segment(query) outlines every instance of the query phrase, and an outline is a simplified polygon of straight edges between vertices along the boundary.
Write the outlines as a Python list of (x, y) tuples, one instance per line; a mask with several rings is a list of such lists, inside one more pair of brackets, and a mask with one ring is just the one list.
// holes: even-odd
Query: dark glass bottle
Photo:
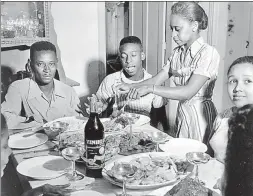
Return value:
[(102, 176), (102, 170), (104, 166), (104, 157), (105, 153), (104, 140), (104, 129), (103, 125), (99, 119), (96, 107), (96, 101), (91, 99), (90, 104), (90, 116), (87, 123), (86, 124), (84, 132), (85, 138), (85, 155), (88, 160), (89, 158), (89, 163), (85, 163), (86, 167), (85, 166), (86, 172), (86, 176), (96, 178), (101, 178)]

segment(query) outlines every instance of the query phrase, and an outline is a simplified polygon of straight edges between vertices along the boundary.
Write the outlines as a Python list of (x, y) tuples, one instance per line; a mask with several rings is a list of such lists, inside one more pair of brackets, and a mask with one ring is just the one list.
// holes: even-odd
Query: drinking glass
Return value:
[(207, 154), (203, 152), (190, 152), (186, 154), (186, 158), (190, 163), (194, 164), (196, 169), (195, 176), (195, 180), (199, 182), (200, 182), (199, 178), (198, 177), (198, 172), (199, 170), (198, 165), (203, 163), (203, 164), (207, 163), (210, 159), (210, 156)]
[(114, 168), (114, 172), (118, 174), (118, 176), (121, 176), (122, 178), (117, 180), (123, 181), (123, 184), (122, 193), (117, 195), (118, 196), (133, 196), (131, 195), (126, 193), (126, 182), (127, 178), (129, 178), (133, 177), (137, 169), (136, 166), (130, 165), (132, 164), (124, 163), (119, 163), (115, 164)]
[(51, 130), (56, 133), (59, 133), (58, 138), (59, 136), (58, 141), (59, 139), (58, 146), (58, 151), (60, 151), (62, 147), (61, 144), (61, 134), (65, 131), (66, 131), (69, 125), (68, 123), (64, 122), (57, 121), (53, 123), (50, 127)]
[(77, 173), (75, 167), (75, 161), (79, 159), (81, 157), (81, 153), (79, 149), (77, 148), (79, 147), (68, 147), (62, 150), (62, 155), (66, 160), (70, 160), (72, 163), (72, 174), (69, 178), (70, 181), (77, 181), (82, 179), (85, 177), (82, 175)]
[(168, 135), (167, 134), (160, 131), (155, 131), (157, 132), (152, 132), (149, 134), (151, 137), (153, 141), (156, 145), (156, 152), (160, 151), (159, 150), (159, 144), (164, 142), (168, 139)]

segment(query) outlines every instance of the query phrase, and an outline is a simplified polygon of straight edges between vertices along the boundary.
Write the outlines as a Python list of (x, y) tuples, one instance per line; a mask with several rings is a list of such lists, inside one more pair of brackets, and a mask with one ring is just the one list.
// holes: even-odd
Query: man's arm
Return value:
[(1, 111), (4, 116), (5, 116), (7, 123), (9, 129), (15, 128), (18, 124), (26, 121), (26, 117), (24, 117), (20, 116), (20, 114), (22, 106), (22, 98), (20, 92), (18, 88), (12, 85), (10, 85), (7, 93), (5, 97), (5, 101), (1, 104)]

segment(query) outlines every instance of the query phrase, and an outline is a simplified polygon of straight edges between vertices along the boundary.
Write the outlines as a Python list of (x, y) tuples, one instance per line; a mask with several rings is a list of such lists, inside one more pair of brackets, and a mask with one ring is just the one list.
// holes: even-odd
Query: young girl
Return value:
[(227, 76), (228, 78), (228, 93), (230, 98), (235, 105), (236, 106), (229, 109), (222, 113), (223, 114), (218, 115), (215, 121), (213, 130), (210, 141), (209, 140), (210, 145), (214, 152), (214, 157), (220, 161), (224, 162), (228, 138), (228, 120), (236, 109), (241, 107), (247, 104), (253, 104), (253, 56), (245, 56), (237, 59), (232, 63), (228, 70)]
[[(172, 6), (171, 11), (172, 11), (170, 23), (173, 40), (179, 45), (174, 50), (166, 65), (163, 68), (156, 76), (137, 84), (122, 84), (118, 86), (118, 90), (122, 93), (128, 92), (128, 96), (131, 98), (139, 98), (149, 93), (153, 93), (169, 99), (179, 100), (176, 122), (176, 133), (178, 137), (192, 138), (206, 143), (214, 120), (217, 114), (216, 109), (212, 101), (213, 88), (217, 77), (220, 57), (216, 49), (204, 42), (203, 38), (199, 36), (200, 31), (206, 29), (208, 24), (208, 19), (204, 9), (194, 2), (178, 2)], [(161, 86), (162, 83), (170, 77), (172, 75), (176, 87), (171, 87)]]

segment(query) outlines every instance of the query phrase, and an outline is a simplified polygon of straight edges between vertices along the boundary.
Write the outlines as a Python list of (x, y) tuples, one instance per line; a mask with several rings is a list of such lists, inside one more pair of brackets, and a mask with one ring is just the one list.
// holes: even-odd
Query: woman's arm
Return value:
[(149, 85), (131, 89), (128, 95), (130, 99), (131, 98), (134, 99), (139, 98), (149, 93), (153, 93), (160, 96), (170, 99), (177, 100), (187, 100), (192, 98), (200, 89), (205, 83), (208, 79), (208, 77), (200, 75), (194, 74), (193, 74), (188, 84), (184, 86), (170, 87), (163, 86)]
[(169, 74), (166, 70), (163, 69), (159, 71), (159, 73), (151, 78), (138, 83), (129, 84), (123, 83), (117, 86), (116, 88), (118, 91), (118, 92), (123, 94), (128, 92), (131, 88), (136, 88), (145, 86), (150, 85), (160, 85), (168, 79), (169, 79), (170, 75)]
[(201, 88), (209, 78), (207, 77), (206, 76), (193, 74), (191, 78), (190, 79), (188, 84), (184, 86), (171, 87), (157, 86), (154, 87), (154, 94), (170, 99), (179, 100), (188, 100), (192, 98)]

